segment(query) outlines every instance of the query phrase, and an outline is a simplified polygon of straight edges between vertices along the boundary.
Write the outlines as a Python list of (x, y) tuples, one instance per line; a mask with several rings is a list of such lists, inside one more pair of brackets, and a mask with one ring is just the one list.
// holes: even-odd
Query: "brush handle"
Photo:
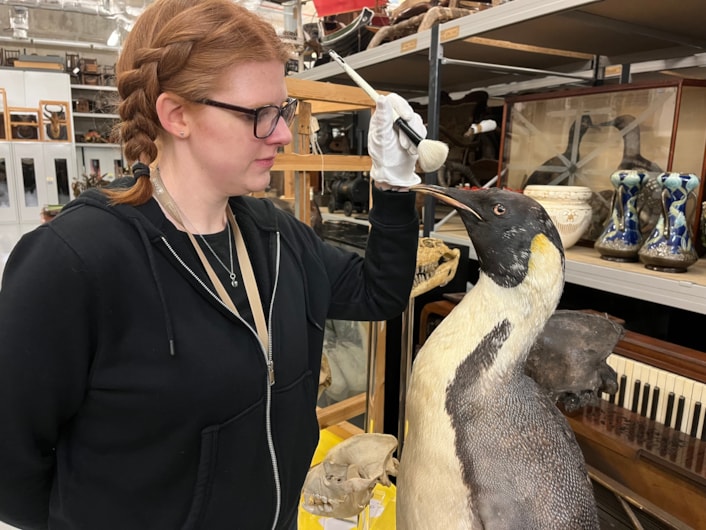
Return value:
[(399, 116), (393, 123), (401, 130), (402, 130), (409, 139), (415, 146), (419, 146), (420, 143), (423, 139), (408, 123)]
[[(343, 59), (339, 54), (332, 50), (328, 52), (331, 58), (338, 63), (354, 82), (362, 89), (363, 89), (370, 98), (377, 102), (379, 95), (369, 83), (349, 65)], [(424, 139), (403, 119), (399, 115), (393, 108), (392, 110), (394, 123), (416, 146)]]

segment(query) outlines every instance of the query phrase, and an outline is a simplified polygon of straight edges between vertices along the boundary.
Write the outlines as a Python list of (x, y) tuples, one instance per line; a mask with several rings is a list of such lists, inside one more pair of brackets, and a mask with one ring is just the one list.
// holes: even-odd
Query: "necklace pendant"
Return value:
[(238, 282), (235, 275), (235, 274), (230, 273), (232, 274), (229, 275), (230, 277), (232, 287), (236, 288), (238, 286)]

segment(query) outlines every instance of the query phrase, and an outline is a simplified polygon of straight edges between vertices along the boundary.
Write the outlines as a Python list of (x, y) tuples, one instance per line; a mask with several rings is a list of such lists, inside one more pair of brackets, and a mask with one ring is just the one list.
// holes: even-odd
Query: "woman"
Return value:
[(277, 151), (289, 142), (296, 101), (287, 98), (283, 66), (289, 54), (269, 25), (229, 0), (158, 0), (144, 11), (126, 41), (117, 65), (122, 139), (127, 160), (135, 163), (134, 176), (106, 191), (88, 190), (53, 220), (25, 236), (14, 249), (5, 269), (0, 307), (0, 519), (20, 527), (81, 530), (294, 529), (300, 490), (319, 436), (315, 408), (325, 318), (383, 320), (400, 314), (408, 299), (415, 264), (418, 230), (413, 193), (378, 190), (416, 184), (415, 153), (392, 128), (392, 106), (424, 135), (420, 119), (398, 95), (382, 98), (371, 122), (369, 144), (376, 184), (366, 259), (323, 243), (310, 228), (249, 193), (265, 190)]

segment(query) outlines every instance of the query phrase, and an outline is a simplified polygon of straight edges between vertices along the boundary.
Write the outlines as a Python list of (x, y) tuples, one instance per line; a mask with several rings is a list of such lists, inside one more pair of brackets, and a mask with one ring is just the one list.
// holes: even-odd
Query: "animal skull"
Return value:
[(411, 298), (423, 294), (434, 288), (445, 285), (452, 280), (456, 272), (460, 257), (460, 249), (451, 249), (439, 239), (424, 237), (419, 239), (417, 257), (416, 273), (411, 294)]
[(343, 441), (330, 450), (322, 462), (311, 468), (306, 478), (303, 488), (303, 508), (310, 513), (328, 517), (345, 518), (357, 515), (369, 504), (376, 484), (391, 485), (388, 475), (396, 476), (399, 463), (392, 455), (398, 445), (396, 437), (386, 434), (367, 433), (354, 436)]

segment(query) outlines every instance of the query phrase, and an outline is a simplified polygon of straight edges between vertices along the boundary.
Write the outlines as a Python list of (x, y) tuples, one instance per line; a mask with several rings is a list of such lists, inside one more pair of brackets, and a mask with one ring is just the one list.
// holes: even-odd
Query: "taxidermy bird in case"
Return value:
[[(564, 254), (558, 232), (543, 208), (536, 201), (520, 193), (495, 188), (473, 191), (418, 184), (414, 190), (429, 194), (457, 209), (476, 251), (480, 270), (479, 280), (425, 342), (414, 362), (406, 401), (407, 432), (398, 471), (393, 464), (385, 466), (389, 473), (397, 472), (397, 530), (435, 530), (442, 526), (451, 530), (528, 529), (590, 530), (599, 528), (596, 505), (583, 456), (572, 431), (550, 393), (525, 374), (525, 364), (530, 351), (556, 309), (564, 284)], [(344, 506), (340, 497), (334, 500), (323, 486), (343, 478), (331, 476), (304, 487), (304, 507), (314, 513), (336, 516), (337, 508)], [(358, 476), (356, 469), (348, 467), (347, 475)], [(384, 473), (378, 480), (383, 483), (388, 479)]]

